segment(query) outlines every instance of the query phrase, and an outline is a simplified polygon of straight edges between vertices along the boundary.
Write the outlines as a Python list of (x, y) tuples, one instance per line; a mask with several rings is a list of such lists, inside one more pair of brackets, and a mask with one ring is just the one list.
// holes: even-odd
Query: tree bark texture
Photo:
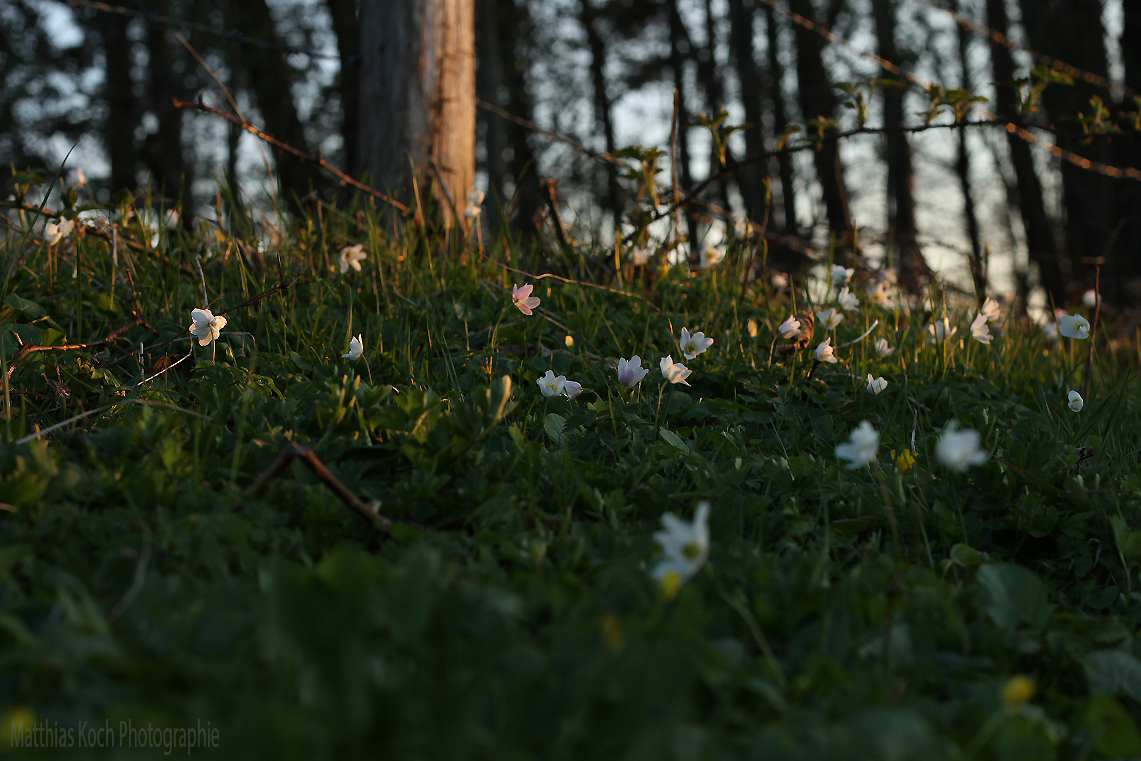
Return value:
[[(756, 63), (753, 37), (754, 13), (752, 6), (746, 7), (743, 0), (729, 0), (731, 50), (741, 88), (741, 98), (746, 126), (744, 130), (745, 150), (747, 157), (757, 157), (765, 152), (762, 100), (764, 93), (764, 85)], [(767, 187), (768, 181), (766, 160), (755, 160), (737, 169), (737, 180), (747, 216), (757, 224), (766, 225), (768, 217)]]
[[(1017, 187), (1017, 202), (1023, 222), (1029, 257), (1037, 267), (1040, 283), (1050, 298), (1060, 302), (1064, 299), (1065, 283), (1058, 247), (1054, 237), (1053, 224), (1045, 209), (1041, 183), (1034, 165), (1031, 146), (1012, 132), (1008, 132), (1008, 144)], [(1018, 122), (1016, 95), (1012, 85), (1016, 78), (1013, 60), (1010, 50), (992, 39), (990, 43), (991, 58), (996, 88), (995, 96), (996, 112), (1003, 118)], [(1007, 35), (1009, 30), (1008, 17), (1004, 0), (986, 0), (987, 26), (998, 34)]]
[[(782, 86), (784, 67), (780, 59), (780, 29), (773, 7), (765, 5), (769, 86), (769, 90), (774, 120), (773, 129), (774, 135), (781, 135), (789, 125), (789, 120)], [(782, 151), (777, 156), (778, 174), (780, 181), (781, 197), (785, 234), (796, 236), (798, 229), (796, 210), (796, 196), (795, 177), (791, 157), (788, 152)]]
[(438, 205), (445, 227), (456, 222), (454, 211), (463, 207), (474, 178), (475, 109), (474, 0), (361, 0), (362, 59), (360, 137), (357, 172), (372, 183), (400, 197), (410, 198), (414, 179), (424, 201), (428, 192)]

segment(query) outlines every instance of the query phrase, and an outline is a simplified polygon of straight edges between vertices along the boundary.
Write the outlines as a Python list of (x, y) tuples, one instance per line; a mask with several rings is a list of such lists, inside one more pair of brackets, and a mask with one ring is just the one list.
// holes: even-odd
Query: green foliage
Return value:
[[(153, 231), (123, 229), (119, 261), (93, 230), (52, 247), (10, 235), (15, 265), (0, 310), (4, 385), (0, 450), (0, 728), (18, 719), (179, 727), (210, 722), (224, 757), (325, 758), (619, 758), (912, 759), (1121, 758), (1141, 754), (1141, 652), (1135, 639), (1141, 539), (1141, 467), (1135, 434), (1141, 419), (1133, 363), (1099, 343), (1095, 363), (1080, 363), (1087, 345), (1056, 345), (1011, 318), (990, 347), (972, 342), (962, 313), (955, 338), (934, 346), (918, 319), (877, 305), (848, 315), (833, 335), (842, 362), (825, 366), (775, 345), (777, 327), (794, 309), (788, 294), (737, 273), (691, 277), (666, 269), (626, 291), (525, 275), (502, 265), (546, 271), (502, 240), (480, 257), (404, 230), (398, 241), (370, 214), (328, 209), (319, 235), (312, 220), (283, 233), (281, 251), (258, 257), (253, 221), (227, 233), (162, 233), (154, 247), (126, 248)], [(670, 599), (650, 577), (663, 513), (689, 518), (700, 500), (711, 502), (709, 562)], [(310, 448), (346, 490), (396, 524), (387, 536), (347, 506), (320, 475), (296, 464), (251, 490), (290, 443)], [(936, 440), (950, 419), (979, 432), (988, 461), (960, 474), (939, 465)], [(663, 386), (656, 358), (678, 356), (681, 325), (714, 337), (713, 348), (689, 361), (691, 387)], [(875, 463), (849, 471), (834, 452), (862, 419), (882, 436)], [(205, 348), (189, 341), (190, 309), (202, 306), (204, 282), (211, 310), (228, 318), (218, 342)], [(542, 397), (535, 381), (549, 369), (583, 384), (578, 398)], [(638, 353), (652, 373), (633, 390), (616, 382), (615, 361)], [(542, 307), (527, 318), (511, 305), (512, 283), (533, 282)], [(338, 272), (339, 247), (360, 239), (367, 247), (363, 271)], [(134, 751), (68, 749), (60, 757), (134, 757)], [(1087, 407), (1076, 415), (1064, 405), (1069, 388), (1082, 388)], [(366, 349), (355, 363), (340, 356), (358, 333)], [(864, 391), (866, 373), (889, 379), (880, 395)], [(652, 177), (657, 155), (630, 156)], [(882, 336), (896, 352), (880, 359), (872, 346)]]

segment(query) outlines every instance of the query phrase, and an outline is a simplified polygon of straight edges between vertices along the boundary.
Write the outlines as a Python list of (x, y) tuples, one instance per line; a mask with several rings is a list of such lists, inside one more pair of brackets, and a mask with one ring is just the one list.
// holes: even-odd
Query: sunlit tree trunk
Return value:
[(455, 223), (454, 209), (463, 210), (466, 193), (471, 190), (475, 165), (475, 53), (473, 0), (361, 0), (362, 56), (358, 172), (380, 187), (410, 201), (414, 179), (422, 198), (434, 197), (446, 227)]

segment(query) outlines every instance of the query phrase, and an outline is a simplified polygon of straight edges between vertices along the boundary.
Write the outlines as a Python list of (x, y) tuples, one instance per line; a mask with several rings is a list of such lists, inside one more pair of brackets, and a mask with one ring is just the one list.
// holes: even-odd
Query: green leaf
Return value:
[(1141, 702), (1141, 662), (1133, 654), (1123, 650), (1108, 649), (1088, 653), (1081, 661), (1091, 692), (1097, 694), (1118, 695), (1123, 692), (1136, 701)]
[(661, 428), (659, 432), (660, 437), (668, 444), (684, 452), (690, 453), (689, 445), (673, 432), (665, 428)]
[(27, 300), (15, 293), (10, 293), (5, 298), (3, 304), (23, 313), (32, 319), (38, 319), (46, 316), (47, 312), (42, 306), (37, 303)]
[(565, 443), (564, 430), (566, 423), (566, 419), (556, 413), (548, 413), (544, 419), (544, 432), (557, 444), (562, 445)]
[(1095, 747), (1099, 753), (1112, 758), (1141, 755), (1141, 735), (1129, 714), (1116, 699), (1107, 695), (1093, 695), (1088, 702), (1083, 718), (1086, 725), (1094, 735)]
[(980, 587), (980, 608), (1002, 629), (1011, 630), (1022, 624), (1037, 626), (1044, 624), (1049, 613), (1045, 588), (1040, 579), (1031, 571), (1013, 564), (983, 564), (976, 577)]

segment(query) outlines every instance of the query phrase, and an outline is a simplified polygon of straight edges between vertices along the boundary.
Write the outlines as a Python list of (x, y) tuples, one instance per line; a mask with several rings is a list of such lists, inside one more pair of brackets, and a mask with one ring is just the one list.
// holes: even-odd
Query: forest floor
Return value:
[[(47, 758), (157, 758), (169, 752), (221, 758), (772, 759), (1088, 759), (1141, 756), (1141, 576), (1141, 411), (1136, 344), (1110, 345), (1108, 309), (1087, 338), (1070, 338), (1000, 308), (977, 320), (977, 302), (932, 287), (911, 310), (876, 273), (832, 274), (827, 264), (778, 286), (733, 244), (722, 261), (695, 276), (657, 256), (602, 279), (589, 256), (426, 235), (409, 225), (392, 237), (368, 212), (331, 210), (268, 237), (252, 223), (170, 230), (140, 221), (81, 223), (57, 241), (33, 213), (11, 214), (0, 247), (0, 649), (0, 752)], [(834, 308), (842, 321), (821, 313), (797, 350), (787, 317)], [(1081, 336), (1082, 322), (1067, 317), (1062, 332)]]

